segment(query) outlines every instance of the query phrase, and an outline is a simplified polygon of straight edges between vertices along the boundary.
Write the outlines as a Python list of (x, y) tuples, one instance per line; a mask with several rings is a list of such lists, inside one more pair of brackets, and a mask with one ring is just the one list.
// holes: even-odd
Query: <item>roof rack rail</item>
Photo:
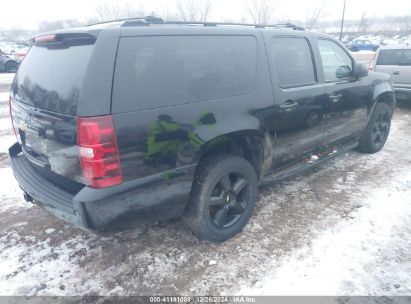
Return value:
[(241, 23), (235, 23), (213, 22), (199, 22), (179, 21), (165, 21), (163, 24), (189, 25), (194, 25), (215, 26), (245, 26), (259, 28), (287, 28), (295, 30), (305, 30), (304, 28), (290, 23), (274, 24), (263, 24)]
[(102, 24), (119, 22), (123, 22), (122, 27), (133, 26), (137, 26), (155, 24), (181, 25), (194, 25), (214, 27), (217, 26), (245, 26), (257, 28), (286, 28), (294, 30), (299, 30), (304, 31), (304, 28), (290, 23), (272, 24), (263, 24), (241, 23), (235, 23), (213, 22), (201, 22), (179, 21), (165, 21), (161, 18), (153, 16), (148, 16), (144, 17), (127, 18), (108, 21), (91, 24), (89, 26)]
[(89, 24), (86, 26), (91, 26), (105, 24), (111, 23), (124, 22), (121, 26), (131, 26), (140, 25), (159, 24), (163, 24), (164, 22), (165, 21), (161, 18), (153, 16), (147, 16), (143, 17), (136, 17), (117, 19), (105, 21)]

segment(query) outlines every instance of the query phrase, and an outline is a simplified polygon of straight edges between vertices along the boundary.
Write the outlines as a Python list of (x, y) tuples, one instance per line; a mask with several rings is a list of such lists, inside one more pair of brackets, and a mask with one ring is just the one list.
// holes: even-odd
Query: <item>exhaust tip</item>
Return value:
[(33, 199), (28, 193), (24, 192), (23, 196), (26, 202), (33, 202)]

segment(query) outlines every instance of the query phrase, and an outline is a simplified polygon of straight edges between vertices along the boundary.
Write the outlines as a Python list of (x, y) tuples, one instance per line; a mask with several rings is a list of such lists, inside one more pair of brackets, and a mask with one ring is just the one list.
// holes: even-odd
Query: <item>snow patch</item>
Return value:
[[(368, 295), (411, 294), (411, 261), (409, 257), (411, 250), (410, 242), (404, 242), (404, 238), (410, 237), (411, 231), (409, 224), (411, 220), (411, 210), (409, 206), (411, 195), (411, 173), (405, 172), (390, 184), (382, 189), (368, 189), (369, 198), (353, 198), (360, 206), (364, 206), (353, 214), (354, 218), (343, 221), (321, 234), (309, 245), (305, 246), (284, 260), (275, 262), (271, 265), (273, 269), (266, 277), (254, 286), (244, 286), (238, 293), (244, 295)], [(404, 248), (397, 248), (399, 244), (406, 244)], [(390, 274), (386, 273), (385, 269), (390, 269)], [(403, 260), (399, 259), (398, 255), (402, 256)]]
[[(58, 245), (50, 245), (50, 238), (42, 241), (20, 237), (15, 230), (0, 238), (0, 296), (9, 295), (23, 295), (27, 296), (40, 295), (65, 295), (76, 294), (74, 285), (85, 285), (91, 290), (96, 287), (90, 283), (82, 281), (84, 269), (80, 268), (78, 261), (77, 253), (87, 247), (86, 241), (78, 237), (73, 238)], [(61, 282), (71, 282), (68, 286), (61, 288)], [(97, 283), (97, 278), (93, 283)]]
[(8, 153), (8, 149), (17, 141), (16, 137), (13, 132), (11, 135), (2, 136), (1, 138), (0, 145), (0, 153)]
[(208, 263), (209, 266), (212, 266), (217, 264), (217, 261), (213, 260), (210, 260)]
[(0, 102), (4, 102), (9, 100), (9, 96), (10, 96), (9, 92), (1, 92), (0, 95)]
[(21, 209), (27, 209), (32, 207), (33, 205), (24, 201), (22, 191), (18, 185), (17, 181), (15, 179), (11, 168), (0, 168), (0, 185), (7, 185), (7, 191), (2, 191), (0, 194), (0, 213), (10, 212), (17, 213)]
[(55, 230), (54, 228), (53, 228), (49, 228), (45, 230), (45, 233), (47, 234), (51, 234), (56, 231)]

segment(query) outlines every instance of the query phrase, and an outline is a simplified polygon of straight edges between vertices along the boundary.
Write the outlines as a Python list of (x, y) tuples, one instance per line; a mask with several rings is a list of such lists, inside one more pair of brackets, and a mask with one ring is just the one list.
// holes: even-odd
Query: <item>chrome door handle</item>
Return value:
[(342, 94), (331, 94), (333, 95), (329, 95), (329, 99), (333, 102), (335, 103), (339, 101), (343, 96)]
[(282, 104), (278, 106), (282, 109), (285, 109), (290, 110), (298, 106), (298, 103), (291, 100), (286, 101), (284, 104)]

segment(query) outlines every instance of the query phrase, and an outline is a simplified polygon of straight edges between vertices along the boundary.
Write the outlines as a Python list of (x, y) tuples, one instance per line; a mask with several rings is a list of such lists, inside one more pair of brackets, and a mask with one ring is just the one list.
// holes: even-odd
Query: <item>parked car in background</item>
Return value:
[(406, 36), (400, 39), (399, 43), (403, 45), (407, 45), (411, 46), (411, 35), (407, 36)]
[(375, 71), (390, 74), (394, 83), (394, 87), (397, 99), (411, 100), (411, 46), (401, 45), (395, 46), (389, 46), (383, 47), (379, 49), (376, 55), (372, 68)]
[(97, 231), (115, 230), (133, 223), (162, 220), (182, 216), (187, 227), (199, 238), (221, 242), (240, 232), (249, 220), (257, 201), (259, 185), (277, 182), (302, 172), (355, 148), (364, 153), (374, 153), (382, 149), (388, 137), (395, 101), (392, 85), (388, 75), (380, 73), (368, 73), (367, 67), (356, 62), (340, 42), (328, 35), (304, 31), (294, 26), (259, 26), (205, 23), (184, 25), (149, 17), (80, 28), (61, 30), (34, 38), (34, 44), (17, 73), (12, 86), (10, 103), (12, 119), (17, 141), (9, 150), (13, 171), (26, 200), (40, 205), (53, 214), (86, 230)]
[(8, 42), (1, 42), (0, 44), (0, 48), (2, 52), (8, 55), (12, 55), (22, 60), (29, 50), (30, 46), (27, 42), (27, 44)]
[(21, 61), (22, 60), (14, 55), (4, 53), (1, 49), (0, 51), (0, 71), (12, 73), (16, 72), (18, 68)]
[(375, 51), (381, 46), (378, 44), (370, 40), (360, 39), (355, 39), (349, 44), (349, 48), (352, 52), (363, 51)]

